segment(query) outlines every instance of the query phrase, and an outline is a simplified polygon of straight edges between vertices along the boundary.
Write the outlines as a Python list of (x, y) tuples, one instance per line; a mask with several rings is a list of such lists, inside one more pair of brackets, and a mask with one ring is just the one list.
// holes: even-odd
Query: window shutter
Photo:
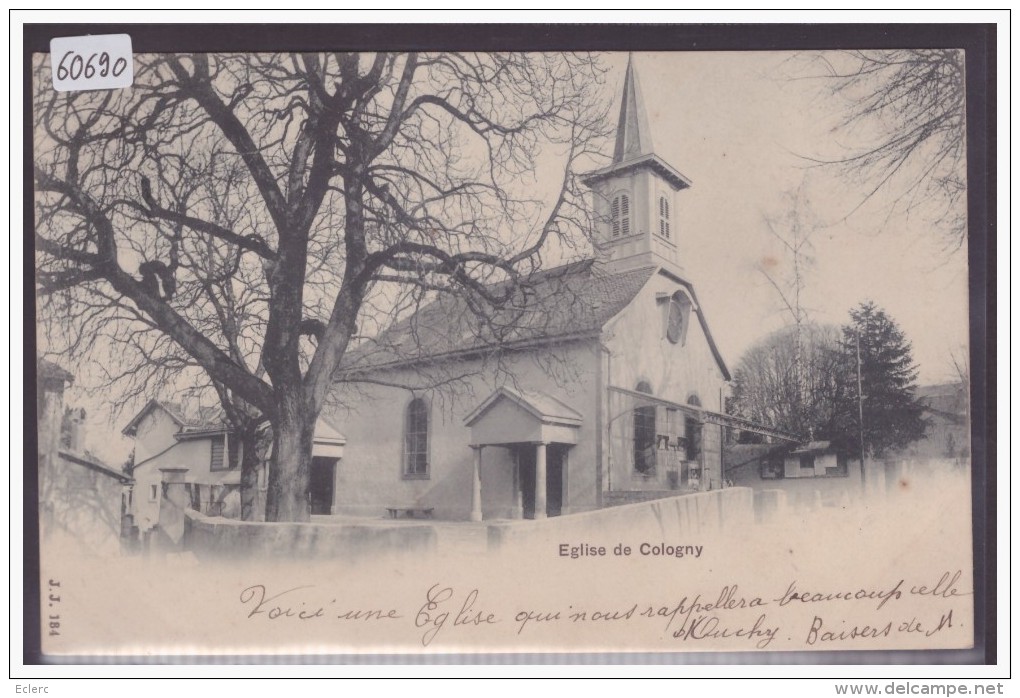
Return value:
[(214, 438), (211, 442), (211, 454), (210, 469), (214, 470), (224, 469), (224, 438)]
[(670, 217), (669, 202), (665, 196), (660, 196), (658, 201), (659, 207), (659, 232), (660, 236), (668, 240), (670, 236)]

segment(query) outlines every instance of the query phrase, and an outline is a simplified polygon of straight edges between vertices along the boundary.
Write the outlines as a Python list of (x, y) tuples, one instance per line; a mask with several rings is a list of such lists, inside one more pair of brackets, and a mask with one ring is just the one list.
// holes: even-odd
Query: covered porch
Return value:
[(568, 457), (570, 449), (577, 444), (582, 418), (580, 414), (556, 398), (537, 391), (525, 391), (504, 386), (496, 390), (465, 418), (465, 425), (471, 428), (470, 447), (473, 451), (473, 462), (470, 521), (483, 520), (482, 501), (484, 455), (493, 448), (504, 449), (509, 456), (512, 471), (510, 491), (495, 495), (509, 500), (510, 519), (539, 519), (569, 513), (568, 497), (569, 477)]
[(625, 503), (638, 500), (621, 496), (629, 493), (652, 492), (663, 494), (671, 492), (692, 493), (716, 490), (727, 486), (722, 467), (722, 449), (725, 429), (753, 432), (771, 439), (797, 443), (798, 437), (738, 417), (707, 409), (695, 393), (690, 393), (684, 401), (653, 395), (647, 384), (641, 383), (636, 390), (613, 385), (608, 387), (609, 402), (607, 456), (608, 463), (605, 496), (612, 503)]

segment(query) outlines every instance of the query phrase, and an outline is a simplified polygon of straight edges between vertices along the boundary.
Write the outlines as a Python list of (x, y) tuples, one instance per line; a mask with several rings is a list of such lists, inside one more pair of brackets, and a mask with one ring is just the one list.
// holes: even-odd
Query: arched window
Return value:
[(659, 196), (659, 232), (660, 236), (666, 239), (670, 239), (670, 205), (668, 199), (664, 196)]
[[(700, 461), (702, 445), (702, 422), (693, 416), (687, 416), (685, 419), (685, 426), (686, 460), (691, 461)], [(691, 395), (687, 401), (688, 405), (696, 407), (701, 407), (701, 402), (697, 395)]]
[[(633, 416), (634, 462), (635, 471), (641, 474), (649, 475), (654, 473), (656, 461), (656, 407), (652, 405), (643, 405), (635, 408)], [(641, 381), (636, 388), (636, 392), (652, 395), (651, 386), (646, 382)]]
[(405, 477), (420, 478), (428, 477), (429, 472), (428, 465), (428, 406), (425, 400), (421, 398), (415, 398), (409, 403), (406, 411), (405, 430), (405, 456), (404, 473)]
[(630, 235), (630, 220), (629, 197), (627, 194), (620, 194), (613, 199), (611, 206), (612, 230), (612, 238), (624, 236)]

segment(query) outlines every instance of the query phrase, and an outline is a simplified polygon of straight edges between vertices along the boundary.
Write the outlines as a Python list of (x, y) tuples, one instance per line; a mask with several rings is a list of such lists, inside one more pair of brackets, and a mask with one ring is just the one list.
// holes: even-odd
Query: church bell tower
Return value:
[(691, 182), (674, 168), (655, 154), (639, 82), (632, 53), (628, 59), (612, 161), (609, 166), (586, 174), (582, 181), (593, 191), (596, 220), (595, 242), (597, 255), (615, 272), (648, 266), (664, 267), (677, 274), (682, 274), (677, 243), (680, 231), (676, 214), (678, 193), (691, 186)]

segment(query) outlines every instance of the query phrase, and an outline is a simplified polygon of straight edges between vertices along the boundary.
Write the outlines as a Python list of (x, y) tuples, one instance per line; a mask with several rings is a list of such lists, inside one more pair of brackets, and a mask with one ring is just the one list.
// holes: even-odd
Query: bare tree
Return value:
[(965, 416), (966, 424), (969, 429), (971, 411), (970, 407), (971, 383), (969, 354), (966, 346), (961, 346), (954, 350), (950, 350), (949, 355), (953, 370), (960, 384), (960, 390), (961, 406)]
[[(217, 405), (240, 453), (241, 511), (243, 520), (253, 520), (260, 458), (260, 435), (266, 423), (265, 416), (223, 384), (212, 380), (200, 364), (127, 298), (100, 287), (71, 286), (51, 289), (43, 283), (40, 288), (41, 329), (48, 349), (81, 367), (79, 385), (94, 397), (100, 397), (116, 416), (155, 397), (181, 403), (193, 417), (203, 413), (205, 408)], [(253, 281), (241, 275), (240, 249), (235, 246), (193, 246), (184, 242), (184, 225), (178, 221), (164, 231), (170, 242), (168, 257), (176, 272), (166, 280), (173, 284), (173, 293), (197, 328), (218, 341), (238, 364), (253, 366), (257, 376), (265, 373), (254, 354), (254, 343), (244, 339), (253, 325), (266, 323)], [(209, 220), (230, 230), (245, 227), (242, 213), (249, 202), (230, 182), (240, 181), (242, 173), (236, 164), (226, 179), (208, 176), (181, 158), (176, 172), (181, 178), (171, 188), (176, 209), (184, 210), (200, 201), (208, 207)], [(224, 150), (221, 143), (209, 148), (214, 153)], [(40, 274), (40, 281), (47, 279), (45, 271)], [(155, 283), (165, 282), (156, 274)]]
[(790, 326), (774, 333), (755, 345), (742, 356), (734, 373), (732, 405), (734, 413), (758, 423), (807, 438), (826, 435), (831, 431), (839, 399), (847, 387), (842, 379), (844, 358), (839, 349), (839, 332), (833, 327), (805, 324), (800, 329)]
[(804, 304), (804, 297), (810, 270), (814, 264), (814, 250), (811, 238), (817, 227), (807, 197), (807, 178), (805, 177), (797, 189), (785, 192), (780, 201), (781, 213), (763, 216), (763, 221), (771, 236), (780, 246), (782, 258), (767, 256), (757, 266), (758, 270), (767, 281), (779, 299), (783, 313), (789, 317), (789, 325), (792, 329), (794, 380), (800, 394), (799, 402), (804, 402), (810, 399), (809, 371), (805, 333), (805, 327), (809, 321), (809, 313)]
[[(334, 54), (139, 56), (132, 89), (106, 92), (57, 93), (45, 88), (49, 57), (38, 59), (34, 108), (38, 286), (59, 324), (82, 326), (76, 310), (84, 304), (95, 319), (115, 319), (108, 332), (137, 333), (151, 355), (161, 343), (172, 342), (177, 349), (160, 353), (166, 366), (200, 367), (228, 404), (265, 417), (272, 426), (273, 440), (266, 519), (303, 521), (309, 516), (307, 494), (314, 426), (341, 362), (379, 304), (429, 294), (456, 294), (483, 318), (512, 303), (554, 245), (568, 247), (591, 229), (583, 191), (574, 170), (599, 152), (606, 123), (599, 62), (591, 56), (568, 54)], [(559, 168), (558, 183), (551, 198), (536, 197), (528, 188), (540, 162)]]
[(785, 260), (768, 257), (758, 264), (757, 269), (768, 282), (780, 301), (784, 314), (788, 315), (791, 324), (798, 327), (808, 322), (808, 310), (804, 304), (804, 294), (810, 271), (814, 264), (814, 252), (812, 237), (818, 226), (811, 210), (807, 195), (807, 177), (800, 186), (783, 194), (778, 205), (779, 212), (763, 215), (763, 222), (772, 238), (778, 243)]
[(942, 233), (949, 248), (958, 249), (966, 237), (966, 185), (965, 78), (964, 51), (953, 49), (903, 49), (888, 51), (854, 51), (817, 53), (811, 58), (823, 67), (822, 75), (830, 95), (840, 100), (842, 116), (834, 134), (845, 150), (844, 155), (818, 157), (815, 161), (838, 168), (847, 178), (864, 188), (860, 205), (876, 197), (888, 202), (889, 212), (923, 212), (934, 229)]

